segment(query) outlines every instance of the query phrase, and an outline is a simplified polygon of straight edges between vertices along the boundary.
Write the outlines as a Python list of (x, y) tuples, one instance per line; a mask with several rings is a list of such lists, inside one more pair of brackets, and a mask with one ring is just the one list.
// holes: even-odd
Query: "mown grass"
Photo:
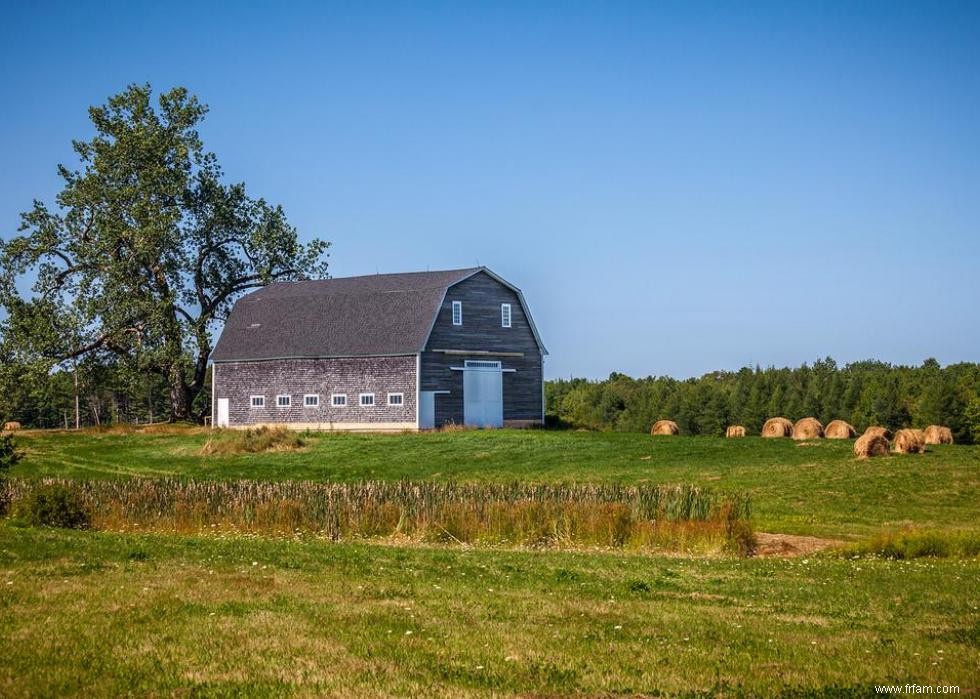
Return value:
[[(122, 478), (137, 476), (230, 480), (239, 479), (352, 482), (362, 480), (419, 480), (571, 482), (646, 484), (692, 483), (751, 496), (756, 525), (759, 530), (842, 538), (866, 538), (882, 530), (916, 526), (935, 529), (980, 531), (980, 446), (934, 446), (925, 454), (858, 460), (853, 457), (851, 440), (826, 440), (800, 443), (789, 440), (733, 439), (702, 437), (653, 438), (640, 434), (539, 431), (463, 431), (447, 433), (388, 435), (303, 435), (304, 449), (256, 454), (201, 455), (202, 448), (211, 435), (202, 429), (158, 428), (147, 433), (71, 432), (24, 433), (18, 436), (27, 456), (11, 473), (21, 477)], [(237, 433), (222, 433), (215, 440), (237, 440)]]
[(619, 554), (545, 553), (392, 547), (236, 537), (228, 539), (78, 532), (13, 527), (0, 522), (0, 696), (237, 695), (370, 696), (387, 695), (444, 696), (535, 694), (730, 696), (872, 696), (874, 683), (957, 684), (964, 693), (977, 688), (980, 657), (980, 563), (975, 560), (916, 561), (852, 560), (836, 558), (751, 560), (671, 558)]

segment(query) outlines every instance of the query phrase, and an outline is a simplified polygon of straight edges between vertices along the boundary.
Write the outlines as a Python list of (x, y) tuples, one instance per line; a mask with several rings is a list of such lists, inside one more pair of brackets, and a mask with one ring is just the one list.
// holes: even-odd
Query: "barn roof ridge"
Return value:
[[(294, 358), (380, 356), (416, 354), (424, 349), (449, 288), (483, 271), (516, 293), (530, 321), (530, 316), (521, 291), (484, 266), (467, 268), (421, 272), (406, 272), (272, 283), (242, 297), (235, 304), (210, 358), (215, 362)], [(532, 331), (542, 351), (546, 351), (531, 320)]]

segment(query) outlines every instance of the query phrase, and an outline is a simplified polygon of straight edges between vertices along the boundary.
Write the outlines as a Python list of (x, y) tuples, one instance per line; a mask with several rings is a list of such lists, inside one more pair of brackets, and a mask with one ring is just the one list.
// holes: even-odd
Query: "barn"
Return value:
[(212, 425), (223, 427), (282, 425), (297, 429), (371, 431), (417, 430), (453, 425), (484, 427), (524, 427), (544, 423), (543, 363), (546, 352), (521, 290), (484, 267), (457, 270), (374, 275), (332, 279), (274, 283), (240, 298), (233, 308), (212, 354)]

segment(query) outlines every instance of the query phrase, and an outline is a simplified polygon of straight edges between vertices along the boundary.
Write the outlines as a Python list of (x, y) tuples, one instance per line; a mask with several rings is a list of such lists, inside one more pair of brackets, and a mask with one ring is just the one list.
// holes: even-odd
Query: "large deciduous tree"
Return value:
[[(213, 331), (242, 292), (276, 281), (326, 275), (326, 242), (319, 239), (303, 244), (281, 208), (247, 196), (244, 184), (225, 184), (215, 155), (205, 150), (197, 129), (208, 109), (184, 88), (175, 88), (153, 100), (150, 86), (133, 86), (88, 111), (96, 132), (91, 140), (72, 143), (81, 165), (76, 170), (58, 166), (64, 184), (53, 209), (38, 201), (23, 215), (19, 235), (0, 245), (0, 302), (9, 313), (3, 328), (6, 342), (22, 356), (66, 366), (85, 355), (108, 354), (165, 377), (170, 388), (171, 419), (189, 419), (194, 398), (204, 386)], [(17, 282), (35, 275), (31, 294), (18, 293)]]

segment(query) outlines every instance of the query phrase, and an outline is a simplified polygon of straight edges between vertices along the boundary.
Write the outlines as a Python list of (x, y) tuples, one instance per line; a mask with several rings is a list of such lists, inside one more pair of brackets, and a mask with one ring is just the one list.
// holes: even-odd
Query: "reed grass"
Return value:
[(289, 451), (303, 448), (306, 442), (295, 432), (283, 427), (273, 427), (264, 426), (257, 428), (250, 428), (242, 431), (230, 430), (211, 431), (201, 451), (202, 456), (242, 454), (250, 454), (277, 451)]
[(39, 480), (17, 479), (8, 482), (8, 497), (15, 502), (29, 498), (37, 486), (55, 484), (76, 489), (78, 497), (90, 513), (92, 528), (113, 531), (158, 531), (172, 533), (246, 533), (266, 535), (313, 535), (337, 541), (376, 538), (431, 543), (547, 548), (576, 547), (632, 548), (683, 552), (752, 554), (754, 547), (748, 498), (736, 495), (720, 495), (698, 486), (629, 486), (614, 484), (573, 485), (524, 483), (380, 482), (341, 483), (230, 481), (223, 482), (171, 479), (89, 480), (47, 479)]

